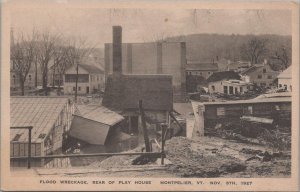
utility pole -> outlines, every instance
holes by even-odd
[[[76,59],[76,75],[75,90],[75,103],[77,103],[77,97],[78,83],[78,71],[79,59],[77,55],[75,59]]]

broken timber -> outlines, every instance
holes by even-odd
[[[148,133],[145,119],[145,115],[142,104],[142,100],[139,100],[139,108],[141,117],[143,132],[145,144],[146,152],[150,152],[150,145]]]

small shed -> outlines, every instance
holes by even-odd
[[[15,127],[32,126],[31,149],[31,156],[42,156],[60,152],[62,146],[63,134],[69,130],[72,119],[72,114],[74,111],[74,105],[68,98],[60,97],[33,97],[24,96],[20,97],[10,97],[10,126]],[[23,129],[12,129],[10,132],[10,156],[13,157],[28,156],[28,131]],[[25,166],[27,160],[12,160],[12,166]],[[33,166],[42,166],[42,160],[33,162]]]
[[[78,112],[74,116],[74,120],[73,120],[69,134],[70,136],[84,141],[91,144],[104,145],[106,142],[108,134],[111,128],[115,128],[120,122],[124,120],[124,117],[115,112],[112,111],[103,106],[99,105],[78,105]]]

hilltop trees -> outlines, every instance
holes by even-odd
[[[262,61],[268,52],[267,45],[268,40],[266,39],[260,39],[256,37],[252,37],[252,38],[248,40],[249,41],[241,46],[241,51],[242,57],[246,59],[252,63],[250,64],[256,64]]]

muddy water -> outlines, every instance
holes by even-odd
[[[127,151],[135,148],[139,145],[140,141],[139,137],[137,136],[131,136],[129,139],[115,143],[112,143],[104,145],[95,145],[87,144],[82,147],[79,154],[83,154],[102,153],[113,153]],[[98,157],[78,157],[70,158],[70,163],[72,167],[81,166],[86,166],[96,161],[101,161],[107,158],[106,156],[100,156]]]

